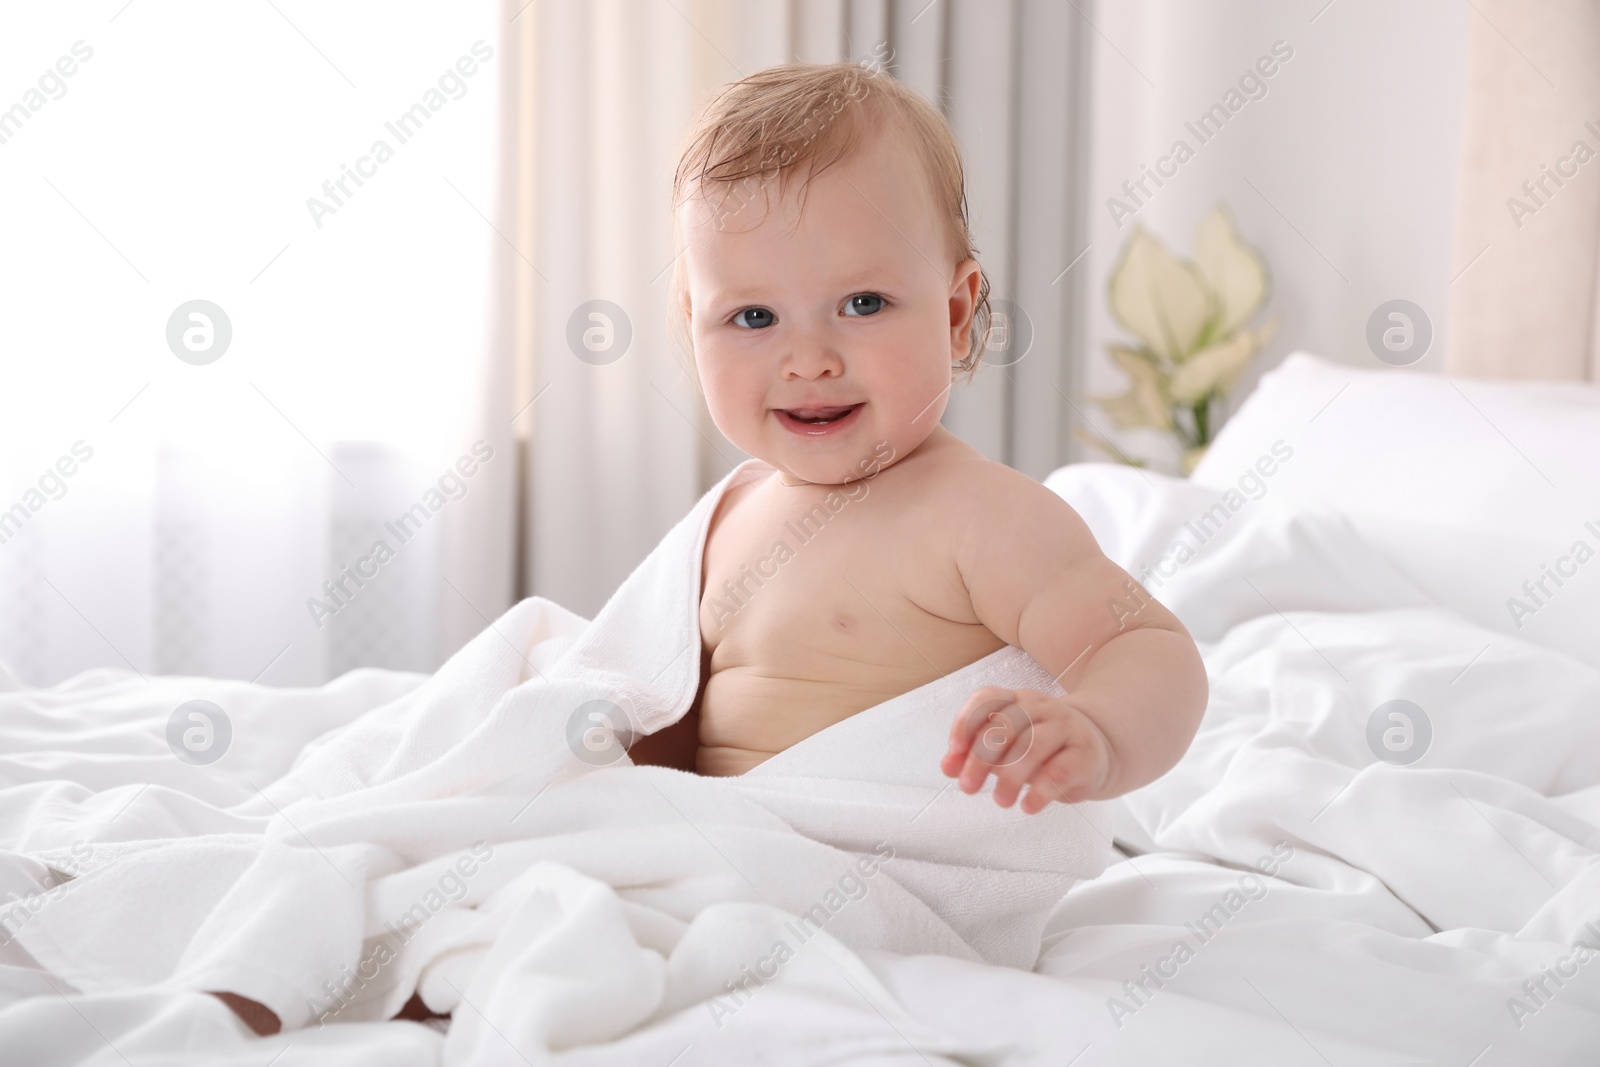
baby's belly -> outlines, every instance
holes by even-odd
[[[738,775],[836,723],[927,684],[1005,646],[1004,642],[980,624],[953,623],[945,619],[904,617],[897,627],[853,627],[849,633],[814,635],[826,625],[813,619],[772,629],[754,628],[711,652],[708,678],[699,701],[697,772],[704,775]],[[879,601],[887,604],[891,598],[880,594]],[[950,708],[952,720],[959,708]]]
[[[729,667],[711,674],[701,699],[696,771],[702,775],[730,776],[744,773],[774,755],[851,716],[937,678],[930,668],[926,675],[903,671],[869,680],[839,681],[862,672],[860,661],[839,662],[828,677],[783,676],[746,666]]]

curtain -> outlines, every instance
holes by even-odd
[[[537,593],[591,615],[697,497],[744,456],[721,437],[666,342],[665,297],[672,256],[669,199],[674,154],[695,106],[722,83],[784,61],[880,60],[946,111],[965,150],[974,232],[994,293],[1033,337],[1026,356],[954,388],[945,423],[989,456],[1040,477],[1070,458],[1083,270],[1066,270],[1083,249],[1080,106],[1087,29],[1080,9],[1047,0],[537,0],[372,5],[107,3],[13,6],[0,16],[0,68],[20,73],[0,95],[0,185],[8,204],[0,277],[0,680],[46,685],[96,666],[309,686],[359,666],[429,671],[520,596]],[[597,309],[621,348],[613,361],[580,358],[567,336]]]
[[[429,671],[511,602],[518,470],[511,423],[510,247],[503,233],[512,191],[500,181],[504,115],[517,87],[504,50],[508,13],[494,2],[319,5],[296,0],[244,5],[110,2],[84,5],[8,5],[0,22],[0,189],[7,207],[0,271],[0,680],[47,685],[90,667],[256,679],[271,685],[315,684],[355,666]]]
[[[1592,106],[1600,93],[1600,4],[1592,0],[1544,0],[1536,5],[1505,0],[1476,0],[1469,16],[1468,58],[1455,238],[1456,277],[1451,290],[1452,341],[1446,361],[1449,373],[1477,377],[1600,380],[1600,181],[1600,112]]]
[[[668,345],[665,301],[673,255],[669,196],[675,154],[695,107],[719,86],[763,67],[784,62],[886,61],[886,70],[921,91],[949,116],[963,148],[975,239],[997,301],[1033,339],[1022,358],[983,369],[972,383],[954,387],[944,424],[990,457],[1041,478],[1071,457],[1072,400],[1084,291],[1082,273],[1066,271],[1083,248],[1080,105],[1087,27],[1072,5],[1044,0],[541,0],[517,19],[517,43],[527,68],[516,118],[520,234],[532,251],[518,270],[516,398],[527,473],[521,541],[521,587],[589,616],[705,490],[746,456],[721,437]],[[591,327],[612,346],[599,358],[568,340]]]

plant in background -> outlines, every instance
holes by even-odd
[[[1198,227],[1193,261],[1178,258],[1140,227],[1131,234],[1110,279],[1108,297],[1112,315],[1139,343],[1109,345],[1109,354],[1131,381],[1126,393],[1092,398],[1122,429],[1149,428],[1174,434],[1182,448],[1182,472],[1191,473],[1216,434],[1224,401],[1242,373],[1275,332],[1276,323],[1270,320],[1253,329],[1246,325],[1264,305],[1268,292],[1268,272],[1259,254],[1241,240],[1225,207],[1218,205]],[[1133,465],[1145,465],[1090,437],[1091,442]]]

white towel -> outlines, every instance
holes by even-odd
[[[417,689],[305,747],[290,772],[240,811],[262,815],[263,831],[96,845],[93,862],[15,935],[41,966],[83,991],[165,988],[231,991],[268,1005],[287,1027],[390,1018],[416,990],[435,1011],[517,1002],[523,1041],[552,1048],[607,1039],[698,1000],[731,1011],[820,929],[852,948],[942,954],[1032,969],[1046,915],[1074,881],[1099,874],[1110,850],[1110,814],[1102,804],[1054,805],[1034,817],[961,792],[938,769],[950,725],[971,691],[985,684],[1063,691],[1025,652],[1012,646],[819,732],[736,779],[632,765],[621,751],[590,749],[593,711],[616,707],[648,734],[681,718],[699,686],[698,596],[708,520],[730,484],[763,473],[752,459],[728,474],[665,537],[589,624],[550,601],[532,597],[507,612]],[[487,1038],[458,1012],[449,1039],[458,1049]],[[762,953],[714,931],[762,929]]]

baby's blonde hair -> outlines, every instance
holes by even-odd
[[[774,177],[781,197],[793,176],[800,175],[802,206],[806,183],[853,151],[861,136],[896,130],[905,133],[927,178],[955,265],[977,257],[969,226],[962,160],[956,138],[946,118],[920,94],[880,70],[851,63],[782,65],[768,68],[726,85],[700,108],[685,140],[673,181],[674,238],[678,250],[668,300],[669,331],[697,381],[686,307],[686,276],[678,208],[693,194],[710,199],[719,216],[735,214]],[[951,367],[970,377],[976,370],[989,335],[989,277],[981,272],[966,358]]]

